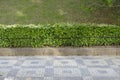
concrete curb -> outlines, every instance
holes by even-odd
[[[42,48],[0,48],[0,56],[38,56],[36,55],[45,56],[77,56],[75,55],[82,56],[90,56],[88,55],[96,56],[100,56],[104,55],[105,57],[105,55],[110,56],[115,56],[120,55],[120,47],[110,46],[105,47],[101,47],[97,46],[99,47],[90,47],[82,48],[84,47],[76,48],[71,47],[55,48],[50,47]]]

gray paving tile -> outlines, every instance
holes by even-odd
[[[0,75],[0,80],[4,80],[5,77],[1,77]]]
[[[8,57],[4,57],[0,56],[0,80],[5,80],[5,78],[10,78],[14,80],[120,80],[120,56],[114,57],[116,56],[108,57],[104,56],[102,57],[98,56],[92,57],[94,56],[52,56],[43,56],[23,57],[11,57],[13,56]]]

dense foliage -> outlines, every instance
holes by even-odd
[[[52,24],[53,25],[49,24],[45,25],[0,25],[0,47],[39,47],[50,46],[54,47],[71,46],[75,47],[84,46],[95,46],[112,45],[119,45],[120,43],[120,26],[111,25],[107,25],[87,24]]]

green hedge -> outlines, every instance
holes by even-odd
[[[115,45],[120,45],[120,26],[111,25],[107,25],[89,24],[49,24],[45,25],[0,25],[0,47],[39,47],[50,46],[54,47],[69,46],[77,47],[82,46],[98,46]]]

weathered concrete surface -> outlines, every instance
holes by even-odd
[[[120,56],[120,48],[118,48],[120,47],[116,48],[116,54]]]
[[[0,48],[0,56],[32,56],[39,55],[43,55],[44,51],[44,48]]]
[[[84,55],[82,56],[86,55],[84,56],[95,55],[93,56],[102,55],[100,56],[105,55],[111,56],[116,55],[120,55],[120,47],[113,46],[109,46],[103,47],[105,46],[100,47],[99,46],[95,47],[84,47],[86,48],[82,47],[76,47],[78,48],[69,47],[55,48],[51,47],[41,48],[0,48],[0,56],[32,56],[41,55],[42,57],[42,55],[46,56],[44,55],[51,56],[69,56],[80,55],[78,56]]]

